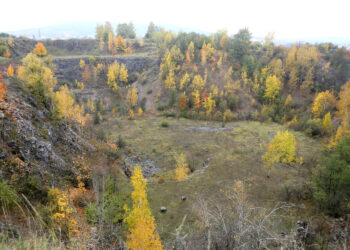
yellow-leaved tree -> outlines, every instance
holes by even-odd
[[[276,135],[270,143],[269,143],[267,152],[261,157],[264,163],[264,167],[268,168],[268,175],[269,177],[270,169],[277,163],[292,164],[296,163],[301,164],[303,159],[296,157],[296,146],[297,144],[293,134],[287,130],[283,132],[278,131]]]
[[[141,107],[140,106],[138,110],[138,114],[140,117],[143,113],[143,111]]]
[[[60,119],[64,118],[73,120],[83,125],[85,125],[86,118],[84,115],[84,105],[81,105],[75,104],[72,93],[70,91],[66,85],[65,85],[60,88],[60,90],[55,93],[54,97],[54,101],[56,108],[55,113],[57,118]]]
[[[58,188],[50,188],[48,194],[49,207],[52,217],[54,224],[60,231],[62,233],[66,236],[71,236],[77,232],[78,224],[76,220],[74,219],[73,214],[74,211],[71,205],[69,204],[67,195],[59,190]]]
[[[126,83],[128,80],[128,71],[125,66],[126,65],[122,64],[121,65],[119,73],[119,80],[122,82]]]
[[[131,180],[134,190],[132,194],[133,205],[131,210],[125,206],[125,208],[127,215],[124,221],[127,224],[129,233],[127,235],[127,245],[129,249],[138,250],[159,250],[163,249],[158,232],[157,234],[154,218],[151,213],[151,212],[147,198],[146,188],[147,182],[142,173],[140,166],[135,166],[133,176],[132,174]]]
[[[109,65],[108,69],[107,78],[108,79],[107,83],[110,88],[112,88],[113,91],[116,92],[118,91],[119,87],[117,83],[117,79],[119,78],[120,68],[120,66],[116,60],[113,64]]]
[[[194,77],[192,83],[192,88],[195,90],[199,90],[199,91],[203,89],[204,87],[205,82],[204,81],[202,77],[198,74],[195,76]]]
[[[276,75],[269,75],[266,80],[266,88],[264,96],[269,102],[274,102],[278,96],[280,91],[282,88],[282,82],[278,79]]]
[[[175,180],[180,181],[181,181],[188,178],[188,175],[190,171],[189,167],[188,169],[188,164],[186,160],[185,156],[182,152],[181,154],[177,156],[175,160],[176,160],[175,178]]]
[[[36,55],[41,57],[46,55],[47,53],[47,51],[43,43],[39,42],[38,42],[35,47],[33,51]]]
[[[336,101],[334,96],[333,93],[328,90],[323,92],[318,93],[318,94],[315,99],[312,106],[312,112],[315,116],[316,117],[321,117],[327,113],[327,112],[332,110],[335,106]]]
[[[180,82],[180,84],[179,89],[181,90],[185,87],[190,83],[190,78],[188,73],[186,72],[184,76],[182,78]]]
[[[8,72],[7,70],[8,76],[13,77],[14,75],[14,69],[11,64],[10,64],[8,68]]]
[[[206,110],[206,116],[209,117],[212,112],[212,111],[215,106],[215,100],[213,100],[211,92],[210,95],[207,97],[203,99],[203,106]]]
[[[129,104],[132,108],[136,106],[138,99],[138,95],[137,91],[138,92],[136,87],[135,86],[130,90],[129,88],[127,95],[127,100]]]
[[[338,127],[335,135],[331,140],[329,147],[331,148],[335,147],[338,143],[343,137],[350,136],[349,112],[350,106],[350,80],[344,84],[341,88],[341,90],[339,94],[339,100],[338,100],[336,105],[337,109],[337,118],[342,121],[341,122],[340,126]]]
[[[324,117],[323,122],[322,120],[322,125],[325,130],[328,134],[331,134],[332,130],[332,121],[330,112],[328,112]]]
[[[33,53],[29,53],[22,61],[23,64],[21,69],[18,73],[20,78],[25,81],[26,86],[28,87],[31,92],[37,99],[43,103],[45,102],[46,98],[51,97],[52,92],[55,85],[56,85],[56,81],[50,68],[46,66],[44,62]]]
[[[81,59],[79,63],[80,68],[83,69],[85,68],[85,61]]]
[[[190,63],[194,58],[194,43],[191,41],[186,52],[186,61]]]
[[[175,89],[175,77],[174,70],[172,69],[170,69],[168,75],[167,75],[165,80],[164,83],[165,88],[170,89]]]

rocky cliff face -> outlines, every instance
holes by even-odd
[[[101,63],[107,65],[111,64],[117,60],[121,64],[125,64],[126,68],[127,68],[129,73],[130,81],[133,82],[137,79],[137,73],[142,73],[143,70],[147,70],[150,67],[154,66],[156,62],[155,58],[145,57],[97,57],[96,60],[97,63]],[[82,70],[79,65],[80,60],[84,60],[86,65],[89,65],[89,57],[79,57],[77,58],[58,58],[53,60],[53,62],[56,66],[56,74],[58,81],[66,80],[67,81],[74,82],[74,80],[82,81]]]
[[[94,146],[84,139],[80,134],[79,128],[74,128],[63,122],[54,125],[50,120],[50,112],[44,107],[38,105],[31,95],[23,90],[18,82],[13,79],[8,82],[7,100],[0,103],[0,143],[1,147],[0,152],[0,179],[10,179],[15,174],[16,176],[36,174],[45,177],[45,176],[57,181],[61,178],[76,175],[71,167],[75,156],[81,155],[85,152],[91,152],[95,150]]]

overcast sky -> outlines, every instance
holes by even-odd
[[[137,24],[144,24],[152,21],[156,24],[171,24],[205,31],[214,32],[220,29],[226,29],[231,34],[236,33],[239,28],[248,27],[254,36],[264,36],[270,32],[275,32],[275,39],[293,38],[332,37],[350,37],[350,0],[237,0],[213,0],[209,1],[185,0],[174,0],[170,1],[162,0],[116,0],[112,1],[100,0],[95,1],[81,0],[17,0],[15,1],[2,1],[0,9],[7,10],[0,13],[0,32],[31,28],[37,28],[50,25],[78,21],[92,21],[103,22],[107,20],[114,22],[127,22],[131,21]]]

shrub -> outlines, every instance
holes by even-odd
[[[10,185],[5,181],[1,181],[0,184],[0,203],[1,207],[5,209],[10,208],[19,201],[19,199],[16,193]]]
[[[94,203],[89,203],[84,209],[84,214],[85,212],[86,219],[89,224],[96,224],[98,220],[98,212],[97,208],[96,203],[92,202]]]
[[[165,183],[165,177],[164,176],[160,176],[159,178],[158,176],[157,183],[160,184]]]
[[[125,147],[126,146],[126,142],[125,141],[121,136],[121,135],[118,136],[117,145],[120,149]]]
[[[214,120],[217,121],[222,121],[223,119],[223,113],[219,111],[217,111],[214,115]]]
[[[21,181],[18,187],[18,192],[24,194],[26,197],[44,202],[48,199],[47,198],[48,193],[46,188],[42,186],[38,177],[36,176],[28,176],[28,177]]]
[[[324,127],[323,127],[321,119],[311,119],[307,121],[306,126],[305,133],[309,136],[314,137],[323,136],[325,133]]]
[[[107,152],[107,158],[109,162],[113,162],[120,158],[121,155],[119,150],[115,150]]]
[[[161,123],[161,127],[169,127],[169,125],[168,121],[163,120]]]
[[[168,110],[170,111],[166,111],[162,114],[166,117],[176,117],[176,111],[174,110]]]
[[[161,104],[157,106],[157,110],[160,111],[164,111],[166,107],[165,105]]]

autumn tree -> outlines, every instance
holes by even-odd
[[[83,75],[83,79],[88,82],[90,82],[91,78],[91,74],[89,68],[89,66],[87,65],[85,65]]]
[[[206,114],[208,118],[212,112],[212,111],[215,106],[215,100],[213,100],[212,95],[212,93],[209,93],[211,94],[207,97],[206,98],[202,98],[203,100],[203,106],[206,110]]]
[[[189,85],[191,79],[190,78],[188,73],[186,72],[181,79],[179,89],[181,90],[188,86],[188,83]]]
[[[114,37],[111,31],[110,33],[109,31],[108,36],[108,51],[112,53],[113,51],[114,46],[113,41],[113,37]]]
[[[49,210],[52,216],[53,222],[56,228],[59,228],[60,233],[63,233],[67,237],[69,237],[76,233],[77,233],[78,225],[77,221],[73,218],[73,209],[68,200],[68,196],[57,188],[50,188],[48,194]]]
[[[30,52],[22,61],[23,65],[23,72],[21,72],[21,79],[25,81],[25,85],[28,87],[31,92],[40,102],[44,103],[46,99],[50,97],[53,91],[54,86],[56,85],[56,81],[52,72],[50,68],[48,68],[44,62],[34,54]]]
[[[133,176],[132,174],[131,180],[134,190],[131,195],[133,202],[132,208],[130,211],[128,207],[125,208],[127,215],[125,219],[125,223],[127,224],[129,233],[127,235],[127,245],[129,249],[155,250],[159,250],[163,249],[158,233],[157,234],[154,218],[151,213],[151,212],[147,198],[146,188],[147,182],[142,173],[140,166],[135,166]]]
[[[128,80],[128,71],[125,66],[126,65],[122,64],[121,65],[119,73],[119,80],[122,82],[126,83]]]
[[[339,100],[338,100],[336,105],[337,109],[337,118],[341,120],[341,124],[338,127],[335,135],[331,140],[329,147],[331,148],[335,147],[342,138],[350,136],[349,112],[350,106],[350,96],[349,98],[350,90],[350,81],[349,81],[343,85],[339,94]]]
[[[164,87],[168,89],[175,89],[176,85],[175,78],[174,70],[172,69],[171,69],[166,77],[165,81],[164,82]]]
[[[141,107],[140,106],[138,110],[138,114],[140,117],[143,113],[143,111]]]
[[[11,56],[10,50],[8,49],[6,49],[4,53],[3,51],[3,56],[7,58],[10,58]]]
[[[114,45],[117,51],[122,52],[124,52],[127,46],[126,47],[126,42],[121,35],[118,35],[115,40],[115,45]]]
[[[8,72],[7,70],[8,76],[13,77],[14,75],[14,69],[11,64],[10,64],[8,68]]]
[[[334,96],[333,93],[328,90],[327,91],[318,93],[312,105],[312,112],[315,116],[316,117],[323,117],[323,115],[330,111],[335,107],[335,103],[336,101]]]
[[[101,37],[99,41],[99,47],[100,51],[103,51],[104,49],[105,43],[102,37]]]
[[[191,41],[186,52],[186,59],[188,63],[189,61],[189,63],[193,61],[194,57],[194,43]]]
[[[119,87],[117,82],[120,77],[119,78],[120,70],[120,66],[118,62],[116,60],[113,64],[109,65],[108,69],[107,78],[108,79],[107,83],[110,88],[112,88],[113,91],[116,92],[118,91]],[[124,79],[123,76],[122,79]]]
[[[85,67],[85,61],[82,59],[80,59],[79,65],[81,69],[84,69]]]
[[[274,75],[271,75],[267,77],[266,82],[266,88],[264,96],[264,98],[270,102],[274,102],[278,96],[280,91],[282,88],[282,84],[280,80]]]
[[[132,108],[136,106],[138,99],[138,95],[137,91],[138,92],[136,87],[134,86],[133,88],[128,90],[127,96],[127,100],[129,104]]]
[[[14,41],[12,36],[9,36],[8,41],[8,45],[10,48],[14,48],[15,44],[14,46]]]
[[[192,81],[192,88],[195,90],[202,90],[204,87],[204,83],[205,85],[203,78],[198,74],[196,75],[195,75]]]
[[[33,51],[36,55],[41,57],[46,55],[47,53],[46,49],[43,43],[39,42],[38,42],[35,47]]]
[[[324,117],[323,122],[322,120],[322,125],[325,131],[329,134],[331,134],[332,130],[332,121],[330,112],[328,112]]]
[[[188,173],[189,175],[190,169],[188,168],[188,164],[187,162],[184,154],[182,152],[180,155],[176,156],[175,160],[176,160],[175,178],[175,180],[180,181],[184,180],[188,178]]]
[[[6,95],[7,85],[2,82],[0,82],[0,101],[2,101],[6,100]]]
[[[296,158],[296,147],[297,143],[292,133],[288,131],[282,132],[278,131],[273,140],[269,143],[267,151],[262,157],[264,163],[264,167],[268,168],[268,175],[269,177],[270,169],[277,163],[282,163],[286,164],[301,163],[301,159]]]
[[[289,106],[292,102],[292,98],[290,94],[289,94],[286,99],[285,102],[285,106]]]
[[[194,100],[195,107],[198,109],[200,109],[201,105],[201,101],[199,92],[200,91],[196,90],[193,92],[192,93]]]

